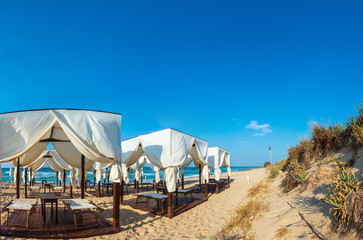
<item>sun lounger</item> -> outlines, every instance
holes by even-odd
[[[97,212],[99,211],[103,211],[103,209],[98,206],[91,201],[90,201],[86,199],[63,199],[63,202],[69,210],[73,213],[74,217],[74,223],[77,228],[76,214],[79,213],[87,213],[85,212],[93,213],[95,218],[96,224],[98,224],[97,221]]]
[[[187,199],[187,194],[190,194],[191,197],[194,202],[194,199],[192,193],[192,189],[178,189],[177,192],[177,194],[184,194],[185,199]]]
[[[139,193],[135,194],[137,198],[136,201],[136,205],[138,202],[139,198],[143,197],[146,198],[148,203],[150,199],[158,200],[157,201],[157,203],[161,205],[162,211],[164,211],[163,204],[168,197],[168,195],[166,195],[158,193]]]
[[[9,215],[10,213],[14,213],[24,215],[26,215],[26,225],[14,224],[13,225],[27,226],[25,227],[28,228],[29,224],[29,216],[35,211],[35,207],[37,203],[37,200],[35,199],[15,199],[8,203],[2,210],[7,212],[6,219],[6,226],[8,226],[8,221]]]

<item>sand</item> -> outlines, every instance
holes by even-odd
[[[170,219],[166,217],[162,217],[126,206],[124,205],[120,206],[120,223],[121,231],[116,234],[94,237],[89,239],[207,239],[221,230],[227,220],[233,216],[235,207],[243,201],[249,188],[256,184],[266,176],[266,169],[255,169],[247,172],[231,172],[233,181],[229,188],[217,194],[209,194],[207,201],[181,214]],[[94,191],[90,195],[88,192],[85,196],[106,210],[99,215],[112,223],[112,196],[99,198],[94,197]],[[15,188],[1,193],[2,198],[1,201],[2,206],[6,202],[15,197]],[[187,179],[185,188],[191,187],[197,183],[197,179]],[[126,195],[124,199],[128,201],[135,196],[132,195]],[[249,173],[250,183],[247,182],[247,173]],[[4,214],[2,214],[2,221],[4,221]],[[223,173],[221,177],[227,177]],[[79,194],[78,189],[75,198]]]

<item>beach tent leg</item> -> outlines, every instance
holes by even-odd
[[[201,184],[201,164],[199,164],[199,184]]]
[[[58,172],[56,172],[56,185],[58,186],[59,185]]]
[[[136,193],[139,193],[139,181],[135,181],[136,185]]]
[[[63,191],[65,194],[66,190],[66,171],[64,168],[63,173]]]
[[[173,216],[172,200],[172,193],[170,192],[168,192],[168,211],[167,216],[168,218],[172,218]]]
[[[230,186],[230,177],[228,175],[228,189]]]
[[[215,181],[216,185],[215,189],[216,187],[215,192],[217,195],[219,192],[218,181]]]
[[[85,157],[82,153],[81,158],[81,185],[80,183],[81,187],[81,199],[84,199],[85,187],[85,172],[84,168],[85,162]]]
[[[208,195],[208,191],[207,180],[205,180],[204,189],[205,190],[204,195],[204,200],[207,201],[208,200],[208,196],[206,195]]]
[[[70,185],[70,198],[73,198],[73,188],[71,184]]]
[[[16,185],[16,196],[18,200],[20,197],[20,166],[19,168],[20,162],[20,158],[18,158],[17,165],[17,173],[16,178],[17,176]]]
[[[119,215],[120,206],[119,208],[120,202],[120,183],[115,183],[114,181],[113,186],[113,229],[115,233],[119,232],[120,230],[120,213]]]
[[[101,196],[101,181],[99,181],[98,184],[98,190],[97,188],[98,193],[96,194],[98,194],[98,198],[102,197]]]
[[[122,179],[121,183],[121,187],[120,200],[120,204],[124,203],[123,202],[123,192],[124,194],[123,190],[124,186],[124,182]]]
[[[182,176],[182,189],[184,189],[184,176]]]
[[[25,190],[25,198],[27,198],[27,180],[28,182],[27,178],[27,174],[28,170],[29,169],[25,168],[25,178],[24,183],[25,187],[24,192]]]

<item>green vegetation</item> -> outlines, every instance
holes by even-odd
[[[332,205],[331,211],[334,211],[334,217],[336,221],[336,225],[346,226],[347,221],[347,209],[346,200],[348,196],[354,192],[358,192],[360,183],[357,176],[340,161],[337,159],[335,159],[337,174],[333,176],[332,181],[329,188],[329,195],[325,199],[326,202]]]
[[[354,151],[352,158],[348,164],[348,166],[353,165],[357,156],[358,149],[363,146],[363,108],[361,105],[358,109],[358,115],[350,116],[344,125],[340,123],[325,127],[321,124],[313,123],[311,132],[312,138],[302,140],[298,145],[288,149],[288,156],[286,163],[282,169],[284,171],[288,171],[282,183],[282,186],[285,192],[290,191],[295,188],[300,184],[305,181],[307,175],[306,171],[310,168],[312,164],[316,162],[319,167],[321,166],[321,160],[330,154],[344,147],[351,147]]]
[[[264,165],[264,167],[267,167],[272,164],[268,161],[269,162],[265,162]]]
[[[286,165],[287,159],[285,159],[281,161],[276,163],[269,166],[269,174],[268,178],[270,179],[274,179],[275,178],[279,175],[281,171],[284,167]]]

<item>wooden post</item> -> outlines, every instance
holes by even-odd
[[[201,164],[199,164],[199,184],[201,184]]]
[[[121,183],[121,187],[120,200],[120,204],[124,203],[123,202],[123,195],[124,191],[123,190],[124,186],[124,182],[122,179]]]
[[[172,193],[170,192],[168,192],[168,211],[167,216],[168,218],[172,218],[173,216],[172,200]]]
[[[85,187],[85,174],[84,172],[85,158],[83,154],[81,156],[81,199],[84,199]]]
[[[208,191],[207,180],[205,180],[204,189],[205,187],[204,191],[205,189],[204,196],[204,200],[207,201],[208,199]]]
[[[230,176],[228,176],[228,189],[230,186]]]
[[[27,175],[28,169],[26,168],[24,169],[25,173],[25,178],[24,183],[25,187],[24,191],[25,189],[25,198],[27,198],[27,183],[28,179],[27,181]]]
[[[16,196],[18,200],[20,197],[20,158],[18,158],[17,165],[17,171],[16,178],[17,176],[16,185]]]
[[[70,186],[70,198],[73,198],[73,188],[71,183]]]
[[[120,183],[115,183],[114,181],[113,186],[113,227],[114,233],[116,233],[120,231],[120,217],[119,213],[120,209]]]
[[[176,189],[175,196],[176,200],[176,204],[175,204],[177,207],[178,203],[178,186]]]
[[[29,185],[30,186],[32,186],[32,168],[30,168],[29,173],[30,171]]]
[[[101,181],[99,181],[98,184],[98,191],[97,189],[98,193],[96,194],[98,194],[98,198],[102,197],[101,196]]]
[[[56,185],[58,186],[59,185],[59,181],[58,177],[59,175],[58,174],[58,170],[56,173]]]
[[[217,195],[219,193],[219,189],[218,184],[219,181],[215,181],[216,185],[215,189],[216,187],[215,192]]]
[[[182,189],[184,189],[184,174],[182,177]]]
[[[65,194],[66,190],[66,171],[67,170],[63,169],[63,191]]]
[[[136,193],[139,193],[139,181],[136,181],[135,179],[136,187]]]

